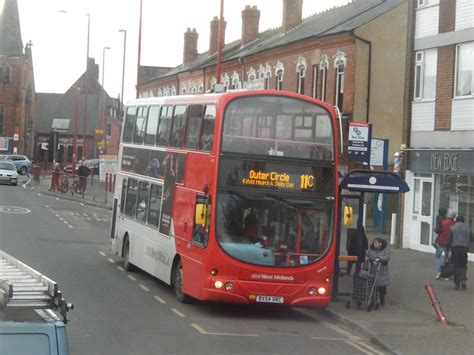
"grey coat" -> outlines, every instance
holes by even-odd
[[[380,268],[377,279],[377,286],[388,286],[390,283],[388,262],[389,262],[391,254],[390,250],[386,242],[382,243],[382,249],[378,250],[374,249],[372,243],[368,250],[368,256],[369,260],[374,261],[378,258],[381,260]],[[378,265],[371,264],[371,270],[377,269]]]
[[[470,234],[469,227],[463,222],[457,222],[452,226],[450,228],[450,232],[449,239],[448,243],[449,247],[456,246],[465,247],[469,247],[470,241]]]

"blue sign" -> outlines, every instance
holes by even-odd
[[[365,165],[368,165],[370,161],[371,151],[371,146],[372,124],[366,123],[353,122],[349,124],[348,143],[348,159],[351,161],[356,161],[361,162]]]

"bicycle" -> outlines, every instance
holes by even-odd
[[[71,190],[71,194],[74,194],[74,192],[80,194],[83,192],[78,180],[74,180],[70,181],[69,180],[68,176],[64,176],[61,183],[60,190],[63,193],[67,193],[70,188]]]

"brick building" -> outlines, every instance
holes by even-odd
[[[413,74],[409,82],[410,95],[407,101],[408,114],[406,118],[405,154],[407,163],[406,168],[406,180],[412,190],[405,196],[403,242],[403,246],[434,253],[431,243],[436,236],[433,232],[435,218],[439,207],[452,208],[464,217],[472,232],[474,225],[474,136],[474,0],[419,0],[411,2],[414,21],[414,33],[413,52],[410,58],[410,70]],[[474,260],[473,245],[471,244],[470,260]]]
[[[221,83],[228,89],[251,88],[267,88],[297,92],[323,100],[339,107],[345,119],[343,133],[347,136],[348,121],[368,122],[373,124],[373,136],[390,140],[390,161],[402,142],[402,127],[406,46],[407,40],[408,2],[404,0],[360,0],[302,19],[303,0],[283,0],[282,27],[259,32],[260,12],[256,6],[247,6],[242,12],[242,38],[223,47]],[[210,23],[209,51],[202,53],[197,52],[198,31],[189,28],[184,35],[183,63],[154,78],[142,81],[138,88],[140,97],[163,96],[178,94],[199,94],[213,89],[216,82],[216,61],[218,20],[215,16]],[[343,160],[343,169],[348,169],[347,161]],[[387,53],[398,53],[394,57]]]
[[[21,36],[19,14],[16,0],[6,0],[0,3],[0,154],[11,153],[24,154],[31,157],[33,153],[35,122],[35,88],[33,75],[32,50],[32,44],[28,43],[24,48]]]
[[[77,135],[77,160],[84,159],[98,158],[99,154],[118,154],[118,148],[121,130],[120,107],[120,100],[109,96],[98,81],[99,69],[93,58],[89,58],[88,70],[76,80],[64,94],[48,93],[37,93],[37,121],[35,158],[41,162],[73,162],[74,131]],[[41,149],[46,142],[48,146],[48,150]],[[106,145],[104,145],[104,134],[106,139]],[[75,120],[77,120],[77,128],[75,128]],[[51,147],[56,147],[55,153]],[[86,144],[84,149],[84,135]]]

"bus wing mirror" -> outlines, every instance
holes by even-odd
[[[343,222],[344,226],[352,225],[352,221],[353,209],[351,206],[345,206],[344,209],[343,218]]]
[[[207,204],[196,204],[195,217],[195,224],[199,224],[201,225],[206,223],[206,221],[208,206]]]

